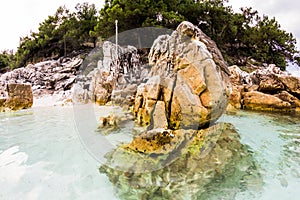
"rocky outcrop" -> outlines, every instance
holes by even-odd
[[[241,108],[254,110],[269,111],[276,111],[291,112],[300,111],[299,100],[300,102],[300,78],[294,77],[285,72],[281,71],[279,68],[274,65],[270,65],[267,67],[258,69],[250,73],[243,71],[237,66],[233,66],[229,67],[231,74],[230,79],[233,86],[232,92],[230,98],[228,110],[235,108],[239,109]]]
[[[110,101],[117,104],[133,104],[135,94],[137,90],[137,85],[147,80],[148,70],[147,66],[143,66],[138,51],[135,47],[131,46],[124,47],[118,46],[106,40],[103,45],[90,54],[86,60],[92,59],[96,54],[100,54],[101,56],[97,58],[97,65],[89,71],[89,66],[82,65],[82,73],[80,73],[76,81],[76,84],[74,88],[74,95],[73,100],[78,103],[87,102],[95,102],[100,105],[103,105]]]
[[[7,84],[6,96],[4,96],[0,97],[0,112],[11,110],[18,110],[22,109],[29,108],[32,106],[33,102],[33,96],[31,86],[30,84],[22,84],[11,83]]]
[[[228,76],[229,72],[226,64],[220,52],[213,41],[206,36],[202,31],[192,24],[188,22],[182,22],[178,27],[171,35],[164,35],[157,38],[154,42],[149,54],[149,64],[152,66],[149,79],[145,84],[139,86],[135,100],[134,111],[138,122],[143,125],[155,126],[155,121],[156,113],[165,113],[168,128],[173,129],[188,128],[197,129],[202,126],[218,119],[224,111],[227,105],[227,99],[229,95],[229,80]],[[165,108],[162,112],[162,106],[156,106],[164,104]],[[159,107],[160,111],[156,111]]]
[[[241,188],[245,187],[255,180],[256,190],[262,185],[262,180],[251,155],[245,146],[240,143],[238,134],[232,125],[228,124],[218,123],[206,129],[196,131],[178,130],[170,132],[165,131],[153,130],[147,134],[142,133],[135,138],[131,144],[121,146],[106,155],[108,161],[100,167],[100,172],[106,174],[115,187],[116,195],[121,199],[229,199],[233,199],[235,194],[228,194],[224,196],[223,190],[228,192],[228,187]]]
[[[135,134],[131,142],[123,143],[111,152],[104,156],[108,161],[100,168],[100,172],[105,173],[116,187],[120,199],[196,199],[211,196],[206,192],[206,187],[210,187],[218,177],[227,177],[234,176],[235,184],[241,184],[241,179],[255,167],[251,157],[244,146],[240,143],[238,134],[231,124],[214,123],[226,110],[228,97],[230,93],[229,70],[220,52],[213,41],[192,24],[188,22],[182,22],[171,35],[162,35],[155,40],[148,57],[151,68],[147,82],[141,82],[131,89],[135,95],[132,109],[137,125],[143,125],[144,131]],[[113,92],[120,85],[117,79],[111,78],[114,82],[112,96],[127,96],[120,92]],[[105,131],[105,125],[111,117],[100,119],[101,130]],[[98,72],[101,77],[113,77],[110,71]],[[231,169],[238,164],[240,164],[238,168]],[[102,84],[106,79],[97,82]]]

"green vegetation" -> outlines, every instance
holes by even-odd
[[[281,29],[279,24],[274,18],[270,19],[266,16],[260,17],[257,12],[249,8],[243,8],[241,13],[234,13],[231,7],[225,5],[226,0],[170,0],[166,1],[146,0],[112,0],[114,1],[107,0],[105,6],[100,13],[100,20],[96,27],[101,36],[107,37],[114,34],[114,21],[117,19],[122,19],[119,26],[121,31],[144,26],[160,26],[175,29],[182,20],[187,20],[198,26],[205,33],[215,41],[229,64],[246,65],[247,62],[252,59],[262,63],[274,63],[284,70],[288,62],[295,62],[300,61],[297,56],[296,41],[292,34]]]
[[[8,70],[13,67],[15,63],[14,59],[14,55],[12,51],[8,51],[6,50],[1,53],[0,54],[0,73],[4,72]]]
[[[9,68],[21,67],[30,62],[37,62],[46,59],[59,57],[68,55],[74,51],[78,52],[92,48],[96,46],[97,41],[109,38],[115,34],[115,26],[114,21],[118,19],[119,31],[120,32],[135,28],[151,26],[170,28],[174,30],[181,21],[186,20],[198,25],[200,29],[215,41],[229,64],[246,65],[250,60],[254,60],[260,63],[273,63],[284,70],[288,62],[300,63],[296,46],[296,41],[292,34],[282,30],[277,21],[273,18],[271,19],[266,16],[259,16],[257,12],[250,8],[243,8],[241,13],[234,13],[231,7],[224,5],[228,0],[106,0],[103,8],[99,12],[95,7],[95,5],[86,3],[77,5],[74,12],[70,12],[66,7],[59,7],[54,16],[49,16],[45,21],[40,24],[39,29],[37,33],[33,32],[28,36],[21,38],[19,47],[14,56],[4,54],[0,54],[0,69],[11,67]]]

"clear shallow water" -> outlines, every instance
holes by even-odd
[[[255,195],[255,199],[299,199],[300,193],[299,189],[300,187],[300,120],[299,116],[293,116],[278,114],[247,112],[240,112],[236,115],[227,115],[221,120],[234,124],[240,134],[242,143],[248,145],[251,152],[253,152],[254,159],[263,178],[263,185],[262,190]],[[237,195],[235,199],[247,199],[247,191]]]
[[[100,163],[91,156],[82,144],[76,130],[72,107],[45,107],[43,108],[38,108],[10,113],[0,113],[0,199],[78,199],[116,199],[113,194],[113,189],[105,175],[99,174],[98,170]]]
[[[86,147],[85,141],[83,142],[79,132],[85,131],[80,124],[86,125],[87,132],[92,132],[95,127],[94,123],[99,116],[106,115],[111,112],[109,108],[93,108],[94,115],[85,117],[83,112],[81,117],[85,119],[78,125],[78,110],[74,113],[73,107],[44,107],[10,113],[0,113],[0,199],[117,199],[114,194],[114,188],[105,175],[98,172],[102,161],[95,158]],[[235,199],[298,199],[300,183],[300,118],[275,114],[266,114],[247,112],[240,112],[235,115],[226,115],[220,120],[234,124],[241,136],[241,142],[249,147],[263,180],[263,184],[257,192],[243,190],[235,195]],[[113,140],[111,148],[117,143],[120,137],[124,140],[130,140],[131,136],[123,133],[107,136],[107,140]],[[104,138],[91,134],[96,149],[98,141]]]

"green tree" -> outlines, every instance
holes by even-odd
[[[45,21],[41,23],[37,33],[32,33],[25,37],[21,38],[19,47],[15,57],[17,66],[22,66],[29,62],[36,62],[44,59],[65,56],[71,52],[96,46],[97,38],[106,39],[115,34],[115,20],[119,20],[118,27],[120,32],[140,27],[153,26],[174,29],[184,20],[189,21],[196,25],[216,42],[224,57],[229,64],[245,65],[250,59],[254,59],[259,62],[264,63],[273,63],[284,69],[288,62],[300,63],[299,53],[296,47],[296,41],[292,34],[282,30],[279,24],[274,18],[270,19],[266,16],[260,17],[257,12],[251,8],[242,8],[240,13],[233,12],[232,8],[225,5],[228,0],[106,0],[104,6],[99,13],[93,4],[83,3],[76,6],[74,12],[70,12],[66,7],[59,7],[54,16],[49,16]]]
[[[107,38],[114,35],[114,21],[119,18],[119,28],[120,32],[135,28],[146,26],[159,26],[174,29],[182,20],[187,20],[199,26],[199,28],[215,41],[229,64],[234,64],[245,65],[249,59],[254,59],[260,62],[273,63],[284,69],[288,61],[296,61],[300,60],[297,56],[296,41],[292,35],[283,30],[275,19],[270,19],[265,16],[263,18],[259,17],[258,12],[250,8],[242,8],[240,13],[234,13],[231,7],[225,6],[226,0],[166,0],[162,1],[144,0],[107,0],[105,6],[100,12],[99,22],[95,28],[96,32],[103,37]]]

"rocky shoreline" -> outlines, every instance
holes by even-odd
[[[227,110],[240,109],[254,110],[261,111],[271,111],[293,113],[300,111],[300,78],[292,76],[286,72],[281,71],[279,68],[274,65],[269,65],[269,66],[262,68],[257,69],[249,73],[240,69],[239,67],[235,66],[228,67],[231,73],[230,80],[232,84],[232,90],[229,101],[229,105]]]
[[[24,90],[22,95],[12,94],[12,96],[16,96],[15,101],[17,97],[17,95],[20,102],[22,98],[25,98],[30,95],[32,100],[30,106],[8,106],[4,104],[0,105],[3,110],[15,110],[24,108],[28,108],[32,106],[55,105],[65,105],[72,102],[72,94],[71,89],[76,79],[76,74],[82,62],[82,59],[78,57],[72,58],[63,58],[56,60],[47,61],[34,64],[30,64],[25,67],[16,69],[10,72],[5,73],[0,76],[0,99],[11,99],[9,96],[9,88],[13,85],[19,85],[19,87],[26,87],[31,86],[31,88]],[[48,101],[44,101],[47,99],[48,97]]]
[[[166,74],[166,69],[162,69],[163,63],[173,63],[179,68],[189,64],[186,60],[189,55],[181,54],[182,59],[174,60],[172,49],[166,50],[169,41],[178,41],[172,45],[180,47],[180,39],[161,36],[158,40],[149,56],[149,64],[143,63],[137,48],[132,46],[122,47],[118,46],[118,56],[116,56],[116,45],[107,41],[95,54],[100,52],[100,56],[89,55],[96,58],[83,60],[80,56],[72,58],[62,58],[28,65],[0,75],[0,105],[1,111],[15,110],[37,106],[71,105],[75,103],[85,103],[92,102],[103,105],[111,101],[115,104],[121,105],[134,106],[134,112],[138,117],[140,124],[147,124],[151,117],[149,113],[157,101],[161,104],[161,99],[166,107],[167,115],[171,115],[167,97],[167,90],[172,90],[172,84],[175,85],[174,78],[178,76],[178,86],[182,81],[192,87],[192,92],[201,93],[200,99],[206,108],[206,111],[198,106],[202,113],[208,112],[209,104],[213,104],[208,97],[220,98],[218,94],[211,94],[203,91],[212,91],[210,82],[204,79],[204,73],[213,73],[213,71],[202,72],[193,66],[177,74]],[[292,76],[273,65],[258,67],[249,73],[236,66],[232,66],[228,68],[214,42],[203,34],[199,34],[193,39],[194,43],[198,40],[206,43],[208,49],[215,63],[220,67],[217,71],[230,75],[231,90],[228,83],[221,83],[227,87],[226,95],[230,97],[227,108],[228,112],[238,109],[284,112],[289,113],[300,112],[300,78]],[[20,84],[31,85],[33,102],[23,106],[16,106],[8,105],[9,94],[8,90],[9,84]],[[154,88],[158,85],[164,86],[165,95],[160,97],[153,95],[157,92]],[[180,93],[187,92],[186,87],[177,87],[176,91]],[[158,80],[156,75],[165,74],[163,79]],[[147,95],[145,88],[151,91],[151,96]],[[193,61],[205,58],[195,57]],[[151,69],[150,65],[158,65]],[[146,98],[153,101],[145,101]],[[189,79],[191,75],[193,80]]]

